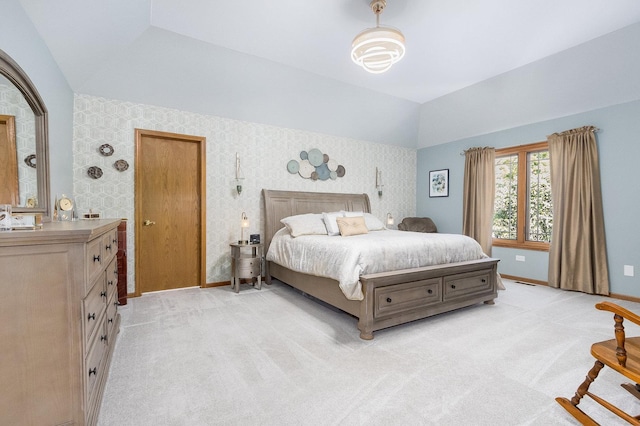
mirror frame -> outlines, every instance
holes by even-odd
[[[7,53],[0,49],[0,73],[10,81],[22,94],[31,108],[35,116],[36,160],[37,181],[38,189],[38,205],[34,208],[30,208],[17,206],[13,206],[13,212],[22,213],[41,213],[43,216],[43,221],[51,221],[50,195],[49,160],[48,137],[48,112],[41,97],[33,84],[27,75],[22,69]]]

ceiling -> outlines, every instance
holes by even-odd
[[[407,49],[406,57],[385,74],[373,76],[350,61],[350,47],[353,37],[362,30],[375,25],[375,16],[369,7],[369,0],[330,0],[313,2],[308,0],[63,0],[19,0],[44,40],[73,90],[82,93],[83,85],[151,28],[156,27],[225,48],[256,56],[350,84],[418,103],[424,103],[640,21],[640,0],[482,0],[387,0],[387,6],[380,19],[381,24],[396,27],[405,34]]]

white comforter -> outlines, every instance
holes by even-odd
[[[363,300],[363,295],[359,279],[360,275],[441,264],[486,258],[479,244],[473,239],[464,235],[432,233],[423,233],[389,230],[377,231],[366,234],[346,237],[318,235],[308,235],[292,238],[286,228],[282,228],[275,235],[271,242],[266,259],[292,270],[312,275],[327,277],[337,280],[341,289],[347,298],[353,300]]]

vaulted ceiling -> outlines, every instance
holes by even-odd
[[[405,58],[384,75],[369,74],[350,61],[350,47],[353,37],[363,29],[375,26],[375,16],[369,7],[369,0],[327,0],[323,1],[297,0],[56,0],[19,0],[50,50],[73,90],[81,93],[88,81],[123,55],[141,36],[154,37],[159,29],[182,35],[181,40],[194,40],[255,56],[345,83],[418,103],[423,103],[538,60],[640,21],[640,0],[482,0],[387,0],[387,7],[381,16],[381,24],[399,28],[406,36],[407,52]],[[180,47],[187,56],[193,48],[193,55],[201,54],[190,42]],[[161,55],[165,47],[159,38],[156,44],[147,42]],[[200,77],[204,83],[209,76],[204,74]]]

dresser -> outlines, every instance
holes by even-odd
[[[42,230],[0,232],[0,381],[2,388],[0,395],[0,424],[23,425],[91,425],[96,424],[104,387],[119,327],[120,318],[117,309],[117,291],[118,271],[116,255],[118,248],[118,226],[121,220],[81,220],[79,221],[46,223]]]

